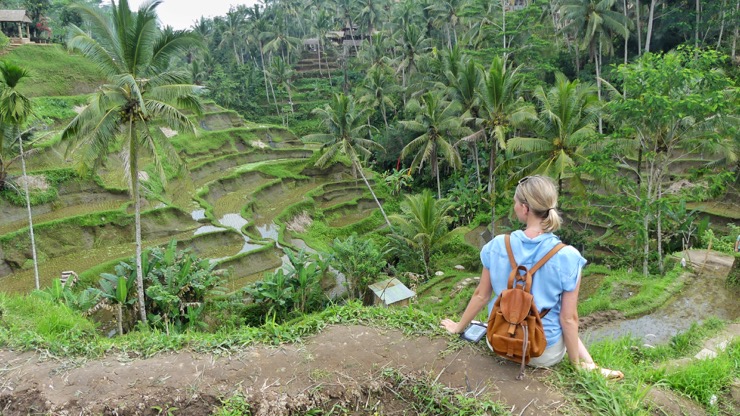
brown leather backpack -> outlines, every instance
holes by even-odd
[[[548,313],[549,309],[540,314],[535,304],[531,290],[533,276],[554,254],[567,245],[560,243],[551,250],[530,269],[517,264],[511,248],[510,235],[506,234],[505,239],[505,244],[512,270],[508,282],[508,289],[504,290],[496,299],[488,323],[486,337],[494,352],[503,357],[513,361],[521,363],[520,373],[516,379],[521,380],[524,375],[524,368],[531,358],[541,356],[545,350],[547,343],[541,319]]]

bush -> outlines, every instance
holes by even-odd
[[[225,270],[213,271],[216,265],[208,260],[200,259],[188,250],[176,251],[176,240],[172,240],[166,249],[156,247],[142,253],[142,265],[145,283],[145,303],[149,321],[155,328],[163,329],[169,334],[171,329],[180,332],[193,328],[201,329],[204,324],[201,318],[207,297],[221,294]],[[132,300],[138,297],[135,286],[136,270],[135,260],[131,259],[116,266],[114,274],[103,273],[99,291],[101,296],[125,307],[133,315],[139,303]],[[121,279],[125,279],[125,290],[118,283]]]
[[[10,43],[10,39],[1,32],[0,33],[0,51],[2,51],[6,49],[9,45]]]
[[[280,269],[273,273],[266,273],[263,280],[246,286],[243,290],[252,297],[256,305],[248,308],[245,315],[247,322],[253,325],[264,324],[269,317],[276,322],[281,322],[293,315],[305,314],[320,310],[324,307],[327,300],[321,288],[320,283],[328,269],[328,264],[317,254],[309,254],[302,250],[296,253],[285,247],[284,252],[289,258],[290,266],[285,269]],[[262,319],[258,322],[254,319],[261,315]]]
[[[369,304],[368,286],[378,280],[378,276],[386,265],[384,258],[385,253],[378,249],[372,240],[361,238],[355,232],[345,240],[335,239],[333,243],[331,262],[335,268],[344,274],[346,287],[351,298],[361,299],[365,304]]]

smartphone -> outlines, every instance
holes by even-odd
[[[479,322],[472,322],[464,332],[460,334],[461,338],[471,342],[477,342],[481,340],[486,334],[487,330],[487,325]]]

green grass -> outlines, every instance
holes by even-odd
[[[737,341],[714,359],[692,360],[686,365],[676,368],[668,364],[673,360],[692,356],[701,349],[703,341],[724,329],[724,322],[714,319],[708,319],[701,325],[694,324],[688,331],[676,336],[668,343],[652,347],[645,346],[639,339],[627,337],[605,340],[593,344],[588,348],[596,363],[602,367],[621,370],[625,375],[625,379],[619,382],[608,382],[598,374],[585,371],[577,371],[568,364],[560,364],[556,373],[557,383],[573,393],[576,398],[577,407],[590,414],[611,415],[650,415],[649,406],[645,398],[649,388],[660,385],[679,395],[690,397],[705,406],[712,414],[716,414],[717,407],[708,406],[711,396],[718,396],[720,407],[731,405],[727,403],[728,398],[722,395],[729,387],[733,379],[739,377],[740,345]]]
[[[275,345],[287,342],[295,342],[332,324],[360,324],[383,328],[393,328],[403,331],[406,335],[426,336],[436,333],[441,335],[442,331],[438,326],[438,317],[420,310],[411,308],[366,308],[355,302],[344,306],[331,306],[320,313],[303,316],[282,324],[269,323],[261,327],[241,327],[235,330],[212,333],[192,332],[168,335],[163,332],[143,328],[115,338],[104,337],[94,330],[94,325],[77,312],[71,310],[65,306],[56,305],[33,295],[19,296],[0,293],[0,308],[3,312],[0,327],[0,346],[26,351],[40,349],[46,350],[52,355],[98,357],[114,349],[125,352],[135,351],[144,356],[151,356],[161,352],[187,349],[203,352],[221,351],[233,349],[238,350],[250,345],[261,344]]]
[[[586,270],[584,278],[588,278],[589,273],[607,274],[600,287],[593,296],[579,303],[578,308],[579,315],[585,316],[598,311],[609,310],[617,310],[621,312],[627,317],[634,317],[650,312],[663,304],[681,289],[683,285],[682,275],[685,271],[678,266],[663,276],[651,276],[645,277],[638,273],[631,273],[621,270],[612,272],[601,266],[589,266]],[[616,292],[621,290],[634,292],[631,296],[619,296]]]
[[[74,109],[77,106],[84,106],[87,102],[87,95],[77,95],[75,96],[68,96],[40,97],[32,98],[33,111],[35,116],[46,124],[54,124],[68,121],[77,115]]]
[[[98,86],[104,83],[104,79],[92,63],[80,55],[68,52],[61,45],[26,45],[15,49],[4,56],[0,60],[12,62],[30,71],[32,77],[29,81],[21,83],[18,89],[22,93],[30,97],[55,96],[74,96],[91,92]]]

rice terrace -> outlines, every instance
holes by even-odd
[[[0,416],[45,415],[737,415],[740,411],[740,62],[738,51],[740,0],[446,0],[316,0],[236,1],[225,15],[216,15],[203,3],[189,28],[171,27],[164,8],[175,1],[1,0],[0,5]],[[556,235],[587,259],[573,297],[577,331],[598,367],[588,368],[566,358],[551,367],[525,368],[493,353],[485,340],[470,342],[443,329],[444,319],[465,321],[466,306],[502,273],[484,268],[484,246],[497,235],[527,231],[530,205],[514,192],[537,174],[547,178],[559,195],[555,211],[564,221]],[[487,308],[473,318],[487,323]]]

